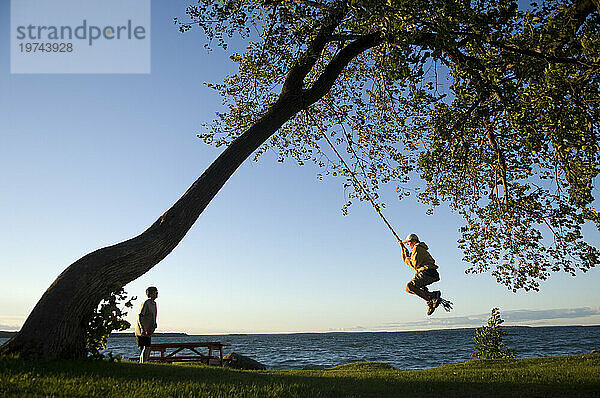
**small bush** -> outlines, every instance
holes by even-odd
[[[133,307],[132,301],[138,299],[135,296],[127,299],[127,294],[122,287],[118,287],[110,293],[102,300],[86,325],[86,340],[88,355],[93,358],[104,358],[100,351],[106,348],[108,338],[112,331],[120,331],[128,329],[131,325],[123,318],[128,314],[124,309]],[[111,361],[115,359],[110,352],[110,357]]]
[[[501,324],[505,321],[501,319],[498,308],[493,308],[487,325],[477,329],[474,338],[475,344],[473,357],[483,359],[514,359],[515,357],[514,353],[506,347],[503,342],[503,336],[507,336],[507,332],[502,329]]]

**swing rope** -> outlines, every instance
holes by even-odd
[[[382,212],[379,205],[377,205],[367,191],[356,177],[354,172],[349,167],[336,148],[322,129],[319,123],[316,123],[308,109],[305,109],[305,113],[308,115],[312,122],[319,130],[321,134],[338,158],[352,178],[354,182],[368,199],[375,210],[387,226],[399,243],[404,247],[402,241],[385,217]],[[453,310],[453,303],[446,299],[439,297],[440,303],[446,312]],[[350,147],[350,148],[354,154],[354,150]]]
[[[313,123],[313,125],[317,126],[321,134],[328,144],[332,150],[337,156],[347,171],[351,176],[354,182],[360,189],[370,202],[374,209],[384,222],[399,243],[402,244],[402,240],[395,231],[383,214],[379,205],[377,205],[367,191],[356,177],[355,174],[349,167],[341,155],[320,126],[320,124],[316,123],[311,114],[308,110],[304,110],[309,117]]]

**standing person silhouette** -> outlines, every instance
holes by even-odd
[[[440,304],[441,300],[441,291],[435,291],[429,292],[427,286],[440,280],[435,261],[428,251],[428,247],[425,243],[420,241],[417,235],[412,233],[407,236],[405,241],[401,242],[403,261],[410,267],[415,269],[416,273],[412,280],[406,286],[407,292],[418,296],[427,302],[428,308],[427,315],[431,315]],[[408,244],[410,251],[404,246],[404,242]]]
[[[157,306],[155,300],[158,296],[158,291],[156,287],[152,286],[146,289],[146,294],[148,298],[142,305],[138,317],[135,331],[136,341],[141,350],[139,362],[143,363],[147,361],[150,355],[151,349],[151,335],[156,330],[157,324]]]

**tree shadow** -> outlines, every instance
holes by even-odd
[[[14,377],[26,374],[39,378],[47,378],[71,385],[83,384],[88,380],[103,380],[102,388],[107,389],[113,386],[119,386],[113,392],[120,396],[139,395],[145,396],[144,391],[167,395],[191,394],[195,396],[222,396],[228,393],[232,396],[323,397],[402,397],[463,396],[484,397],[488,396],[519,397],[535,396],[552,397],[577,396],[600,397],[600,380],[574,383],[560,380],[534,381],[529,378],[519,382],[518,373],[507,373],[503,376],[492,374],[484,368],[472,368],[467,372],[456,374],[451,366],[441,372],[437,369],[426,371],[403,371],[390,368],[359,368],[355,371],[336,369],[313,371],[244,371],[192,364],[178,365],[162,364],[112,363],[105,361],[27,361],[6,358],[0,360],[0,372]],[[32,386],[27,387],[28,394],[46,395],[49,391],[42,388],[43,382],[39,388]],[[94,390],[100,396],[107,396],[100,391]]]

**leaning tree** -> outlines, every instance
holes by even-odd
[[[469,265],[466,272],[491,272],[498,282],[513,290],[535,288],[554,271],[584,272],[599,263],[599,252],[581,233],[587,223],[600,229],[600,217],[593,205],[595,180],[600,162],[600,149],[598,145],[600,48],[599,21],[600,0],[546,0],[521,8],[512,0],[211,0],[187,7],[185,20],[174,20],[182,32],[199,28],[209,44],[227,49],[228,40],[236,35],[248,41],[246,51],[230,55],[240,69],[221,83],[210,85],[223,95],[228,111],[219,115],[199,136],[207,142],[227,147],[175,204],[144,232],[130,240],[89,253],[68,267],[44,293],[17,335],[0,348],[0,353],[45,358],[78,358],[85,355],[85,323],[111,287],[124,285],[148,271],[176,247],[217,192],[247,158],[273,148],[280,161],[291,158],[302,164],[311,160],[324,169],[322,175],[345,175],[348,204],[369,194],[381,207],[377,192],[385,183],[394,186],[400,199],[412,194],[433,209],[444,202],[464,217],[459,244]],[[326,136],[343,150],[350,168],[344,168],[322,145]],[[365,190],[357,189],[351,173],[360,180]]]

